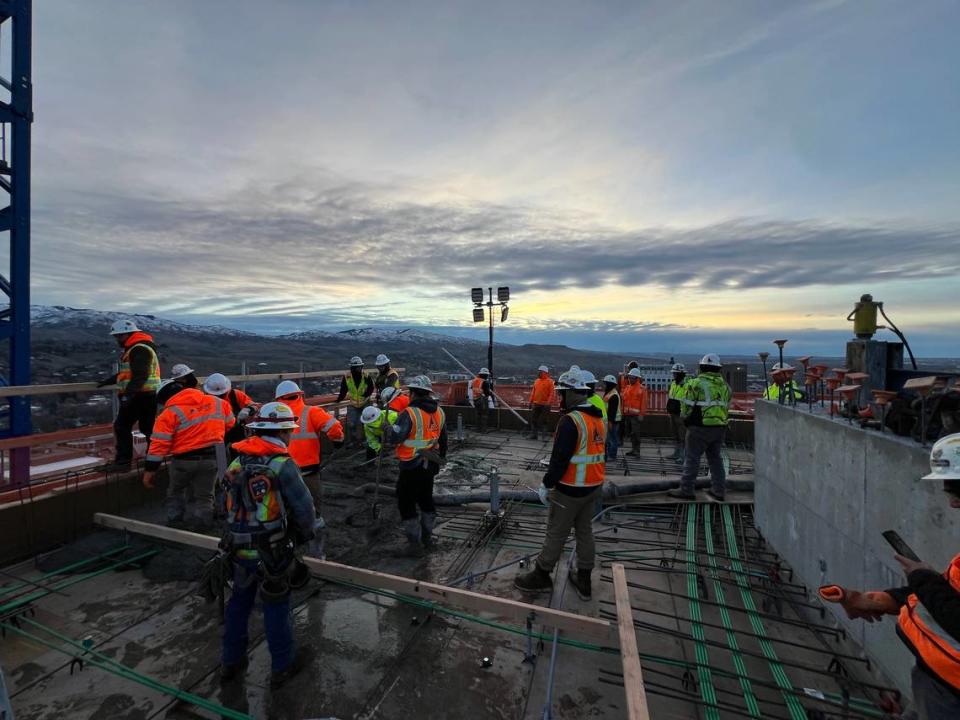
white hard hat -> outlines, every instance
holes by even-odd
[[[721,361],[718,355],[714,353],[708,353],[701,359],[699,364],[705,366],[717,367],[721,367],[722,365]]]
[[[171,380],[176,380],[185,377],[194,373],[194,370],[187,365],[182,363],[178,363],[173,366],[171,370]]]
[[[375,422],[381,415],[381,410],[373,406],[366,406],[361,413],[361,423],[365,425]]]
[[[127,319],[120,319],[113,322],[111,327],[110,334],[113,335],[119,335],[132,333],[140,331],[138,327],[134,321]]]
[[[557,380],[556,385],[558,390],[586,390],[590,389],[584,383],[581,375],[581,371],[578,368],[569,370],[561,374]]]
[[[632,368],[627,375],[631,377],[642,378],[642,374],[639,368]]]
[[[617,384],[617,380],[615,376],[611,374],[608,374],[603,378],[604,382],[615,384]]]
[[[297,419],[293,411],[288,405],[278,402],[268,402],[261,407],[252,421],[246,426],[252,429],[275,429],[279,430],[294,429],[298,427]]]
[[[575,364],[570,366],[570,371],[578,372],[580,371],[580,367],[577,365]]]
[[[388,386],[382,390],[380,395],[380,399],[382,403],[386,404],[392,401],[399,392],[399,390],[392,386]]]
[[[172,379],[163,379],[160,383],[158,389],[158,391],[163,389],[175,381]]]
[[[482,376],[485,375],[489,376],[490,375],[490,371],[486,367],[482,367],[477,374]]]
[[[418,389],[428,391],[432,391],[432,381],[426,376],[420,375],[414,377],[407,382],[408,389]]]
[[[677,363],[672,366],[672,373],[685,373],[686,371],[685,365],[681,363]]]
[[[538,372],[549,372],[549,368],[545,365],[540,365],[538,369]]]
[[[597,379],[592,372],[585,370],[581,370],[580,373],[581,382],[589,388],[595,386],[597,382]]]
[[[350,367],[357,367],[357,366],[361,367],[365,364],[361,357],[357,356],[353,356],[349,363]]]
[[[390,360],[388,356],[381,353],[376,358],[375,365],[379,366],[388,365],[390,364]]]
[[[921,478],[925,480],[941,480],[945,481],[960,480],[960,433],[946,436],[936,441],[931,450],[930,457],[930,473]]]
[[[776,372],[782,370],[793,370],[794,368],[788,364],[782,364],[778,362],[773,365],[770,372]]]
[[[214,373],[207,377],[204,383],[203,388],[206,393],[216,396],[221,396],[227,394],[230,390],[232,386],[230,379],[220,373]]]
[[[291,380],[284,380],[278,384],[275,391],[275,398],[279,398],[291,395],[298,394],[303,392],[299,385],[295,382]]]

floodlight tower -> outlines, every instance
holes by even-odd
[[[30,170],[32,107],[31,39],[32,33],[32,0],[6,0],[0,3],[0,32],[6,30],[10,39],[3,48],[2,66],[10,57],[11,78],[0,77],[0,187],[9,197],[9,206],[0,209],[0,232],[9,232],[9,278],[0,273],[0,292],[8,297],[9,305],[0,308],[0,340],[9,340],[9,358],[8,375],[0,378],[0,385],[29,385],[31,381],[30,358]],[[9,397],[8,424],[0,434],[9,437],[23,436],[32,433],[29,396]],[[11,479],[16,486],[29,482],[29,448],[18,448],[11,451]]]
[[[493,289],[491,286],[488,290],[488,299],[486,303],[483,302],[483,288],[471,288],[471,299],[474,304],[473,315],[473,322],[484,322],[484,307],[488,308],[489,326],[488,361],[487,366],[492,381],[494,377],[493,349],[494,345],[494,315],[493,308],[499,306],[501,310],[501,324],[507,320],[509,310],[508,303],[510,295],[509,287],[497,287],[497,302],[493,301]]]

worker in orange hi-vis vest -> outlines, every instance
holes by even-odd
[[[546,438],[548,432],[546,426],[546,421],[549,414],[555,390],[555,384],[549,373],[549,368],[545,365],[541,365],[538,369],[538,377],[534,382],[529,401],[531,409],[531,429],[529,439],[538,440],[541,427]]]
[[[492,387],[489,370],[484,367],[479,370],[477,375],[468,385],[468,399],[475,409],[477,426],[477,432],[486,433],[489,414],[492,401]]]
[[[625,440],[628,436],[631,441],[631,450],[626,453],[627,455],[640,456],[641,434],[641,424],[646,413],[647,401],[647,394],[642,375],[638,368],[633,368],[628,372],[625,386],[621,393],[622,410]]]

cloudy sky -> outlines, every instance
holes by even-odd
[[[503,339],[553,341],[601,348],[658,351],[754,350],[777,334],[797,338],[811,352],[841,351],[849,308],[862,292],[873,292],[925,355],[959,355],[960,161],[959,3],[951,1],[751,2],[397,2],[194,0],[47,0],[35,4],[34,302],[144,312],[268,331],[398,324],[481,332],[470,323],[469,287],[510,285],[514,298]]]

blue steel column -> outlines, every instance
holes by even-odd
[[[0,229],[10,231],[10,278],[0,283],[0,287],[9,297],[10,305],[4,322],[0,323],[0,338],[8,338],[10,342],[9,373],[8,385],[27,385],[31,384],[30,353],[30,185],[32,102],[32,0],[0,0],[0,26],[11,22],[12,78],[0,79],[0,83],[10,92],[10,104],[0,102],[0,120],[10,128],[9,182],[0,183],[10,196],[10,205],[0,212]],[[30,435],[32,426],[29,396],[21,396],[10,399],[8,436]],[[11,450],[11,479],[18,485],[29,482],[29,448]]]

